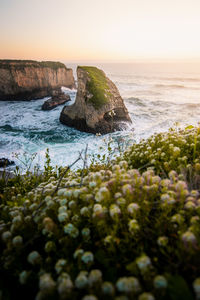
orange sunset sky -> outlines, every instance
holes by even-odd
[[[81,60],[126,61],[164,59],[177,59],[200,60],[200,0],[98,0],[0,0],[0,58],[74,61]]]

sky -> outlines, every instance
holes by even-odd
[[[128,61],[155,60],[200,60],[200,0],[0,0],[0,59],[27,59],[73,61]]]

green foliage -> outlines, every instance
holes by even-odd
[[[192,187],[197,188],[199,185],[200,154],[200,128],[191,126],[189,126],[184,129],[171,129],[166,133],[162,133],[156,134],[152,136],[147,140],[143,140],[138,144],[134,144],[125,152],[123,157],[128,163],[129,167],[134,168],[138,168],[142,170],[148,169],[150,167],[156,171],[156,173],[167,178],[167,174],[172,170],[182,174],[183,179],[187,180]]]
[[[39,62],[39,65],[44,68],[48,67],[49,68],[57,70],[57,69],[62,68],[66,68],[66,67],[63,63],[50,61],[41,61],[43,62]]]
[[[169,279],[169,284],[168,291],[170,299],[175,300],[192,300],[194,299],[185,280],[182,277],[178,276],[170,276]]]
[[[26,198],[25,194],[30,191],[41,183],[53,176],[57,177],[57,170],[54,170],[51,164],[51,160],[49,154],[49,149],[47,149],[45,154],[46,160],[44,167],[44,172],[40,171],[37,165],[32,169],[32,164],[36,157],[37,153],[31,154],[24,152],[22,156],[15,154],[15,158],[20,162],[20,164],[24,167],[20,169],[17,165],[14,172],[14,176],[10,178],[8,174],[4,171],[0,180],[0,203],[7,204],[11,206],[17,206],[22,205]]]
[[[111,136],[107,139],[105,138],[103,139],[104,145],[100,146],[97,154],[92,154],[90,158],[91,160],[90,169],[91,171],[94,170],[96,171],[96,169],[99,164],[99,168],[102,169],[104,165],[105,170],[106,169],[108,169],[111,167],[113,159],[116,157],[116,149],[112,146],[114,146],[114,142]],[[119,149],[118,150],[119,152]]]
[[[53,173],[53,167],[51,165],[51,159],[49,154],[49,150],[47,147],[46,151],[45,156],[46,159],[44,167],[44,175],[45,179],[48,179]]]
[[[106,77],[103,71],[95,67],[83,66],[77,68],[80,68],[87,72],[89,76],[90,80],[87,83],[87,88],[92,96],[88,101],[97,109],[101,108],[103,105],[107,104],[109,100],[108,99],[110,95],[109,91],[108,93],[109,88]]]
[[[14,69],[21,70],[25,68],[25,67],[44,68],[50,68],[56,70],[60,68],[66,68],[66,67],[63,63],[50,61],[44,61],[40,62],[32,60],[0,60],[0,69],[9,69],[9,70],[14,67]]]
[[[109,299],[190,300],[199,299],[200,283],[200,198],[199,189],[194,189],[194,182],[200,173],[199,161],[200,153],[198,128],[188,128],[184,130],[172,130],[167,133],[159,134],[132,146],[116,160],[105,164],[106,158],[100,157],[100,162],[82,170],[64,172],[60,169],[60,176],[53,175],[50,165],[49,153],[47,150],[45,175],[37,186],[32,187],[32,183],[24,182],[26,192],[11,199],[3,191],[4,201],[0,208],[0,269],[1,279],[0,288],[5,298],[12,299],[21,296],[32,299]],[[111,140],[107,149],[112,153]],[[12,284],[12,289],[8,290],[8,282]],[[93,295],[93,298],[87,298],[86,295]],[[160,155],[165,152],[166,156]],[[195,148],[195,159],[193,156]]]

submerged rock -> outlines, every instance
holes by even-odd
[[[117,88],[113,82],[107,77],[103,71],[95,67],[79,67],[77,69],[78,89],[75,103],[70,106],[65,106],[62,111],[60,117],[60,122],[68,126],[74,127],[78,130],[93,133],[99,133],[104,134],[126,128],[128,124],[132,123],[127,110]]]
[[[42,98],[47,96],[51,96],[53,91],[61,88],[62,86],[70,88],[75,88],[75,83],[72,70],[68,68],[63,64],[59,62],[40,62],[28,60],[0,60],[0,100],[29,100]]]
[[[42,106],[42,110],[51,110],[58,106],[63,104],[71,100],[70,96],[67,94],[65,94],[60,91],[61,92],[56,93],[52,96],[53,97],[49,99],[44,102]]]

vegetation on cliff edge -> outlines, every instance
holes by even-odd
[[[149,138],[131,146],[114,161],[98,163],[94,162],[87,168],[84,158],[83,168],[75,171],[65,167],[56,171],[51,168],[48,152],[44,176],[30,191],[30,182],[24,180],[25,191],[20,190],[22,185],[16,184],[13,178],[12,185],[5,181],[1,194],[0,219],[0,288],[3,299],[25,298],[34,299],[82,299],[86,300],[107,299],[125,300],[129,299],[148,300],[185,300],[200,299],[200,165],[200,129],[190,126],[184,130],[173,129],[166,133],[156,134]],[[79,158],[84,156],[83,152]]]
[[[85,66],[81,66],[77,67],[80,68],[87,72],[90,80],[87,83],[87,88],[89,92],[92,96],[88,101],[97,109],[101,108],[104,105],[109,101],[108,99],[110,95],[109,91],[108,93],[109,88],[106,77],[103,71],[95,67]]]
[[[0,69],[9,69],[9,70],[13,68],[19,70],[24,69],[25,67],[44,68],[50,68],[56,70],[60,68],[64,68],[67,69],[65,65],[64,64],[60,62],[46,61],[40,61],[42,62],[31,60],[0,60]]]

